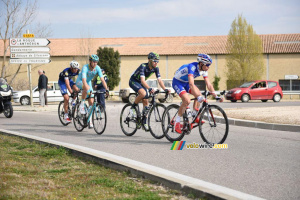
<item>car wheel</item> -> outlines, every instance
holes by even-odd
[[[232,102],[237,102],[237,100],[229,100]]]
[[[241,101],[244,102],[248,102],[250,100],[250,96],[247,94],[243,94],[241,98]]]
[[[25,96],[26,97],[21,97],[20,102],[21,105],[29,105],[30,104],[30,100],[29,97]]]
[[[275,102],[279,102],[281,99],[281,95],[279,94],[275,94],[273,98],[274,103]]]
[[[130,94],[129,97],[129,101],[132,105],[133,104],[137,96],[135,95],[137,94]]]
[[[128,103],[129,101],[130,100],[126,98],[122,98],[122,102],[124,103]]]
[[[267,102],[269,100],[260,100],[263,102]]]

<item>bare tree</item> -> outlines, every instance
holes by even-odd
[[[0,0],[0,38],[3,42],[3,61],[1,67],[1,77],[6,78],[11,77],[10,82],[11,84],[19,72],[20,73],[27,72],[21,70],[21,65],[19,65],[16,71],[11,71],[8,73],[9,64],[6,60],[9,44],[9,38],[20,37],[22,33],[25,33],[25,29],[31,24],[32,24],[35,18],[38,8],[37,4],[37,0],[32,1],[30,0]],[[43,36],[50,33],[49,26],[43,26],[38,24],[34,27],[38,27],[38,31],[36,35],[42,34]]]

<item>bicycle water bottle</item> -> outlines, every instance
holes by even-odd
[[[74,107],[76,104],[75,100],[73,98],[71,102],[72,107]]]
[[[89,115],[92,108],[92,106],[89,106],[88,111],[88,113]]]
[[[143,111],[143,115],[146,116],[148,113],[150,109],[150,107],[146,106],[145,107]]]
[[[188,118],[192,117],[192,115],[191,111],[189,107],[186,108],[187,116]]]

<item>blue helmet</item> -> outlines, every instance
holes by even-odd
[[[201,62],[205,65],[209,67],[212,63],[212,60],[209,55],[205,54],[198,54],[197,61],[200,62]]]
[[[99,57],[97,55],[93,54],[91,56],[90,54],[89,60],[91,61],[98,62],[99,61]]]

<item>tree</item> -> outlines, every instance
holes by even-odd
[[[219,90],[219,83],[221,79],[222,78],[216,75],[214,77],[213,86],[215,90]]]
[[[252,25],[248,24],[246,20],[241,15],[237,15],[239,16],[233,22],[228,37],[226,46],[228,54],[226,57],[226,65],[227,73],[226,71],[227,79],[227,88],[229,89],[237,86],[247,81],[260,79],[264,72],[263,53],[263,49],[262,42],[260,38],[254,31]]]
[[[3,61],[1,67],[1,72],[0,77],[6,78],[10,77],[10,84],[15,79],[18,73],[26,72],[27,70],[21,71],[22,64],[18,66],[17,70],[14,71],[12,70],[9,71],[9,62],[8,65],[6,60],[9,43],[9,38],[20,37],[22,33],[25,33],[25,29],[29,27],[29,25],[33,23],[37,12],[37,1],[27,0],[0,0],[0,39],[3,43]],[[32,29],[36,31],[35,34],[37,36],[44,36],[49,35],[51,31],[48,25],[44,26],[39,23]]]
[[[99,57],[99,66],[104,69],[109,79],[108,84],[108,86],[111,90],[119,84],[120,80],[120,55],[118,51],[115,52],[113,48],[109,48],[105,47],[103,48],[99,47],[98,51],[97,49],[97,54]]]

